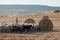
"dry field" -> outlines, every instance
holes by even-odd
[[[0,33],[0,40],[60,40],[60,13],[57,13],[49,12],[45,14],[35,14],[22,16],[18,16],[19,20],[20,23],[24,23],[24,22],[27,18],[31,18],[35,20],[36,24],[38,24],[40,20],[41,20],[43,16],[47,15],[49,18],[53,23],[53,25],[54,27],[52,32],[38,32],[28,33],[22,34],[10,33]],[[15,22],[16,17],[6,17],[2,18],[1,16],[0,21],[1,22],[9,22],[7,23],[11,22]]]

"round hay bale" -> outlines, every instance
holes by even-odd
[[[44,16],[43,18],[39,23],[39,27],[41,30],[42,31],[50,31],[54,28],[53,27],[52,21],[47,17],[49,16]]]
[[[36,22],[32,19],[30,18],[29,18],[27,19],[26,19],[24,23],[32,23],[32,24]]]

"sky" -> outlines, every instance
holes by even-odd
[[[55,6],[59,6],[60,8],[60,0],[0,0],[0,4],[5,4],[3,5],[7,4],[11,4],[10,5],[12,4],[23,5],[21,4],[26,5],[42,5]]]

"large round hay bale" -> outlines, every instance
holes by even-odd
[[[24,23],[32,23],[32,24],[36,22],[32,19],[30,18],[29,18],[27,19],[26,19]]]
[[[44,16],[43,18],[39,23],[39,28],[43,31],[50,31],[54,28],[53,27],[52,21],[47,17],[49,16]]]

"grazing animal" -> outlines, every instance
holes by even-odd
[[[32,25],[23,25],[23,29],[21,30],[25,31],[30,32],[30,31],[32,27]]]
[[[0,28],[0,32],[3,33],[9,33],[11,31],[9,26],[1,26]]]
[[[19,28],[19,27],[15,25],[16,26],[11,26],[11,32],[21,32],[21,28]]]

